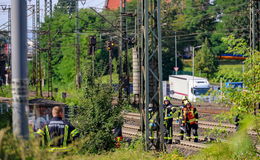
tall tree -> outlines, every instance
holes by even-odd
[[[198,52],[195,57],[195,64],[196,70],[201,71],[201,72],[206,74],[207,78],[209,78],[211,76],[218,70],[218,66],[216,58],[212,53],[212,49],[211,51],[209,44],[209,41],[206,39],[202,46],[202,47]]]
[[[226,44],[221,41],[221,38],[232,33],[234,35],[243,38],[248,41],[249,37],[249,9],[248,11],[249,1],[247,0],[215,0],[214,2],[214,6],[212,10],[214,12],[217,14],[216,20],[217,24],[216,25],[216,29],[213,33],[210,39],[212,43],[212,49],[214,53],[219,54],[224,53],[227,48]]]
[[[185,8],[183,12],[185,15],[185,23],[184,25],[186,29],[189,33],[195,33],[198,35],[195,37],[197,42],[201,44],[205,39],[206,38],[210,37],[211,32],[214,31],[215,27],[215,18],[216,16],[214,12],[211,12],[211,9],[213,5],[210,2],[210,0],[186,0],[185,7]]]
[[[58,0],[58,2],[55,6],[55,12],[53,13],[62,13],[73,14],[71,13],[75,12],[76,8],[76,1],[74,0]]]
[[[74,82],[76,72],[75,71],[75,35],[74,31],[75,27],[75,20],[76,20],[74,15],[70,16],[67,14],[55,14],[51,19],[49,18],[43,23],[41,27],[41,31],[46,33],[49,28],[50,23],[50,42],[49,41],[48,34],[45,34],[40,37],[40,45],[43,49],[44,66],[47,66],[47,63],[49,63],[46,58],[47,52],[47,47],[49,42],[51,46],[52,60],[53,71],[52,76],[53,74],[54,85],[57,81],[60,84],[68,84]],[[89,35],[97,35],[98,31],[104,26],[104,21],[96,14],[92,10],[88,9],[81,9],[79,12],[80,21],[79,19],[79,31],[81,32],[80,39],[80,48],[81,64],[83,67],[83,60],[91,60],[91,56],[88,55],[89,47]],[[107,54],[105,54],[103,49],[104,43],[98,40],[97,48],[95,56],[95,61],[96,69],[104,69],[108,61]]]

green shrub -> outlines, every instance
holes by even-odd
[[[13,137],[13,135],[11,134],[9,129],[3,129],[1,130],[0,131],[0,159],[3,160],[48,160],[57,159],[57,154],[53,153],[49,153],[45,150],[40,148],[39,142],[40,141],[32,137],[29,141],[23,140],[19,140]]]
[[[108,85],[97,84],[91,74],[86,74],[89,76],[86,76],[83,94],[79,96],[80,101],[77,108],[73,112],[77,114],[72,114],[72,119],[75,123],[76,127],[80,129],[81,132],[84,136],[84,142],[81,146],[80,152],[86,153],[99,153],[103,151],[108,151],[114,147],[114,139],[112,131],[116,126],[120,126],[122,124],[121,111],[121,106],[112,106],[112,101],[113,89]],[[91,73],[91,69],[86,69],[87,73]]]
[[[11,91],[11,86],[10,85],[8,86],[0,86],[0,97],[11,97],[12,96]]]
[[[0,129],[7,128],[5,127],[10,127],[12,123],[12,112],[11,111],[5,112],[1,114],[0,112]]]
[[[252,116],[248,116],[241,122],[241,126],[238,132],[230,137],[227,142],[224,142],[216,143],[205,149],[196,155],[189,157],[189,159],[196,160],[218,160],[222,159],[229,160],[247,160],[245,159],[255,160],[259,158],[257,155],[257,151],[256,150],[255,145],[248,135],[247,131],[252,128],[257,128],[257,121],[256,117]]]
[[[225,69],[221,70],[215,74],[214,78],[211,80],[214,82],[221,82],[219,81],[226,82],[230,81],[233,82],[241,82],[243,79],[242,75],[241,77],[241,72],[233,70],[229,70],[227,73],[227,70],[223,70]]]

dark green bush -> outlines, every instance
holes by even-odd
[[[12,124],[12,113],[9,109],[9,111],[5,111],[2,113],[0,113],[0,129],[7,128],[5,127],[10,127]]]
[[[84,142],[81,146],[81,151],[91,153],[98,153],[102,151],[107,151],[114,147],[114,139],[112,131],[116,126],[120,126],[122,123],[122,119],[120,114],[121,112],[121,106],[112,106],[113,90],[110,86],[106,85],[98,84],[93,80],[95,78],[89,76],[85,81],[84,92],[81,99],[79,106],[76,110],[76,114],[72,115],[72,120],[79,129],[85,138]]]

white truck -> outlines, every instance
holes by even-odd
[[[170,92],[170,97],[177,99],[182,99],[183,96],[186,96],[190,102],[195,102],[199,99],[207,102],[210,100],[210,96],[205,96],[205,95],[208,91],[210,87],[210,85],[207,79],[205,78],[198,77],[187,75],[171,75],[169,76]]]

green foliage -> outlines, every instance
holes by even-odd
[[[240,36],[248,40],[249,37],[247,33],[248,31],[249,17],[244,15],[249,15],[248,12],[248,1],[246,0],[216,0],[214,1],[215,5],[211,9],[218,15],[217,18],[216,28],[212,35],[210,39],[212,43],[212,47],[213,52],[217,55],[224,53],[227,47],[227,45],[221,41],[221,38],[232,33],[236,36]]]
[[[54,99],[59,102],[62,102],[68,105],[69,106],[76,106],[80,104],[81,99],[80,95],[84,94],[83,93],[83,89],[77,89],[73,88],[75,87],[74,85],[76,84],[68,84],[70,85],[63,87],[65,86],[58,86],[60,87],[58,92],[54,94]],[[64,100],[61,95],[62,95],[62,92],[64,92],[68,95],[67,96]]]
[[[126,105],[123,105],[123,110],[127,112],[131,112],[138,113],[140,112],[138,108],[134,108],[133,105],[128,104],[124,104]]]
[[[122,123],[122,119],[120,115],[121,110],[121,106],[112,106],[112,99],[111,95],[113,94],[113,89],[108,85],[104,85],[96,83],[94,79],[91,75],[91,67],[86,67],[86,77],[85,81],[83,94],[80,98],[81,100],[76,111],[77,114],[72,117],[73,121],[77,122],[76,125],[81,131],[86,138],[81,148],[81,152],[86,153],[86,152],[91,153],[98,153],[102,151],[108,151],[114,147],[114,139],[112,131],[116,126],[120,126]]]
[[[58,156],[56,152],[56,154],[50,153],[45,150],[40,148],[40,145],[39,140],[33,137],[28,141],[15,139],[8,129],[3,129],[1,130],[0,131],[0,159],[3,160],[7,159],[14,160],[22,160],[20,159],[27,160],[47,160],[56,159],[61,156]]]
[[[164,50],[163,51],[162,58],[163,64],[162,62],[163,74],[163,80],[168,80],[169,75],[172,75],[173,71],[174,71],[173,68],[175,65],[175,57],[173,53],[175,52],[170,52],[170,51],[166,49]],[[177,64],[179,68],[179,70],[182,70],[183,66],[182,68],[183,64],[182,66],[182,62],[178,57],[177,62]]]
[[[5,106],[2,104],[0,104],[2,108],[3,113],[0,113],[0,130],[4,128],[10,127],[12,124],[12,113],[9,109],[9,111],[6,111],[7,106],[3,107]]]
[[[54,84],[58,83],[60,85],[66,85],[75,81],[76,67],[75,57],[76,53],[75,45],[76,34],[74,33],[76,16],[74,12],[73,14],[69,15],[63,14],[56,14],[51,18],[47,18],[42,25],[41,30],[47,34],[40,35],[40,47],[43,48],[48,49],[49,39],[48,33],[45,32],[50,28],[50,33],[51,49],[52,57],[51,62],[48,62],[47,54],[47,50],[43,50],[42,54],[42,64],[44,73],[43,78],[47,78],[48,68],[48,63],[51,63],[53,68],[53,76]],[[80,56],[81,60],[80,64],[82,67],[84,60],[92,58],[88,54],[89,49],[88,44],[90,35],[97,35],[97,31],[104,26],[104,21],[95,13],[89,9],[81,9],[79,12],[79,31],[82,33],[79,35],[80,41]],[[108,60],[107,56],[103,56],[105,55],[101,48],[96,51],[95,62],[96,68],[104,68],[104,65],[106,65]],[[99,44],[103,47],[103,41]]]
[[[104,84],[109,84],[110,82],[110,75],[105,75],[100,78],[96,80],[98,81],[101,81],[103,85]],[[118,84],[118,74],[113,73],[112,76],[112,83],[114,84]]]
[[[55,10],[54,12],[55,16],[57,14],[65,14],[63,13],[72,14],[74,11],[75,13],[76,7],[75,9],[76,5],[76,1],[68,0],[58,0],[58,3],[55,5],[54,10]]]
[[[185,16],[186,14],[185,23],[185,28],[191,32],[195,32],[198,33],[197,37],[195,38],[199,41],[197,42],[203,43],[204,39],[210,36],[210,31],[213,31],[215,27],[214,28],[215,20],[215,16],[216,16],[214,12],[210,12],[211,5],[208,0],[192,1],[194,0],[186,0],[186,5],[184,11]]]
[[[115,160],[113,159],[120,160],[184,160],[184,157],[179,154],[178,151],[175,150],[170,153],[162,153],[150,151],[145,151],[143,147],[143,140],[141,139],[135,139],[131,142],[130,146],[122,144],[121,148],[112,151],[97,155],[98,154],[94,154],[78,155],[68,156],[64,157],[64,160],[75,159],[81,159],[83,156],[85,160]]]
[[[236,39],[233,35],[230,36],[222,39],[228,46],[228,48],[227,52],[230,53],[237,53],[247,55],[248,57],[245,61],[245,68],[246,66],[245,72],[243,76],[243,80],[246,90],[242,91],[238,90],[230,90],[226,92],[225,97],[230,100],[228,101],[234,104],[234,109],[238,111],[239,112],[241,112],[241,108],[246,113],[252,113],[254,110],[256,106],[256,102],[260,102],[260,97],[259,93],[260,89],[260,52],[258,51],[254,51],[253,50],[254,54],[250,55],[250,50],[246,43],[244,39],[240,38]]]
[[[208,40],[206,39],[204,44],[203,44],[201,49],[198,52],[195,57],[195,67],[197,70],[203,72],[201,73],[206,73],[207,77],[208,78],[214,74],[218,69],[218,66],[216,58],[212,53],[211,49],[209,47]]]
[[[11,86],[10,85],[8,86],[0,86],[0,97],[11,97],[12,95],[11,90]]]
[[[251,128],[259,128],[259,123],[257,127],[257,123],[259,120],[257,121],[256,117],[248,115],[241,123],[242,124],[240,130],[227,141],[225,142],[216,143],[205,149],[197,155],[189,157],[189,159],[198,160],[214,160],[218,159],[233,160],[247,159],[249,158],[253,160],[259,159],[258,158],[256,151],[255,145],[251,140],[247,133],[247,131]]]
[[[227,70],[221,70],[215,74],[214,78],[211,80],[214,82],[218,82],[222,81],[223,83],[226,82],[241,82],[243,79],[243,77],[241,77],[241,72],[237,71],[235,71],[231,69],[230,71],[229,69],[227,73]]]
[[[202,152],[195,156],[191,157],[191,159],[197,159],[204,160],[213,159],[211,160],[220,159],[232,160],[235,159],[239,160],[242,159],[258,159],[256,148],[256,144],[259,143],[259,131],[260,125],[259,113],[255,113],[256,103],[259,102],[260,95],[258,94],[260,89],[259,73],[259,69],[260,55],[259,51],[254,51],[253,50],[254,54],[250,55],[250,50],[246,43],[244,39],[240,38],[236,38],[232,34],[231,36],[224,38],[223,41],[228,48],[227,53],[232,53],[243,54],[249,56],[245,62],[246,70],[242,78],[246,89],[237,89],[227,88],[223,89],[225,100],[226,105],[231,106],[231,112],[225,118],[230,119],[235,116],[239,115],[239,131],[231,137],[225,142],[213,144],[212,146],[203,150]],[[254,141],[252,141],[248,134],[248,130],[256,131],[258,139]]]

